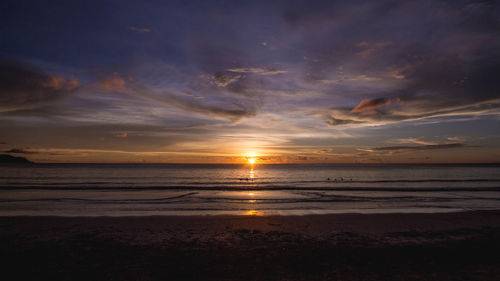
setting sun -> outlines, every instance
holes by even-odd
[[[252,152],[248,153],[246,153],[246,156],[245,154],[247,160],[250,165],[252,165],[256,163],[257,162],[257,158],[256,158],[258,155],[256,153]]]

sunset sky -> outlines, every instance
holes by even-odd
[[[433,163],[500,162],[500,4],[496,1],[202,1],[17,1],[3,0],[0,8],[0,153],[25,157],[36,162],[136,162],[159,163],[244,163],[249,155],[256,157],[258,163]]]

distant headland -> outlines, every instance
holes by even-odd
[[[0,163],[35,163],[31,161],[23,157],[17,157],[6,154],[0,154]]]

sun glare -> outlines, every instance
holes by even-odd
[[[247,153],[246,156],[248,163],[251,165],[255,164],[257,160],[257,154],[252,152],[251,153]]]

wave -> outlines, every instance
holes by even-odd
[[[222,186],[191,186],[175,185],[167,186],[163,185],[157,186],[121,186],[117,187],[107,186],[88,186],[84,187],[71,185],[67,186],[61,185],[25,185],[21,186],[0,186],[0,190],[26,190],[30,189],[43,190],[75,190],[88,191],[92,190],[97,191],[127,191],[170,190],[186,190],[201,191],[205,190],[232,191],[244,191],[274,190],[272,191],[289,190],[318,191],[390,191],[413,192],[453,191],[500,191],[500,186],[477,186],[459,187],[455,186],[435,187],[422,187],[418,186],[406,187],[374,187],[366,186],[362,187],[356,186],[340,186],[330,187],[326,186],[318,187],[307,187],[282,185],[238,186],[230,186],[226,185]]]
[[[430,183],[434,182],[439,183],[455,183],[486,182],[500,182],[500,179],[426,179],[412,180],[408,179],[388,180],[318,180],[276,181],[277,180],[268,181],[259,179],[255,180],[243,178],[237,178],[237,181],[233,178],[226,181],[188,181],[174,182],[142,181],[138,182],[116,181],[84,181],[80,182],[76,181],[52,182],[38,182],[28,181],[24,182],[8,181],[0,183],[0,185],[29,185],[34,184],[42,186],[45,185],[95,185],[106,185],[117,184],[139,185],[162,184],[166,186],[173,185],[211,185],[234,184],[238,185],[241,184],[245,185],[252,184],[311,184],[315,183],[330,184],[350,184],[363,183],[367,184],[388,183]]]

